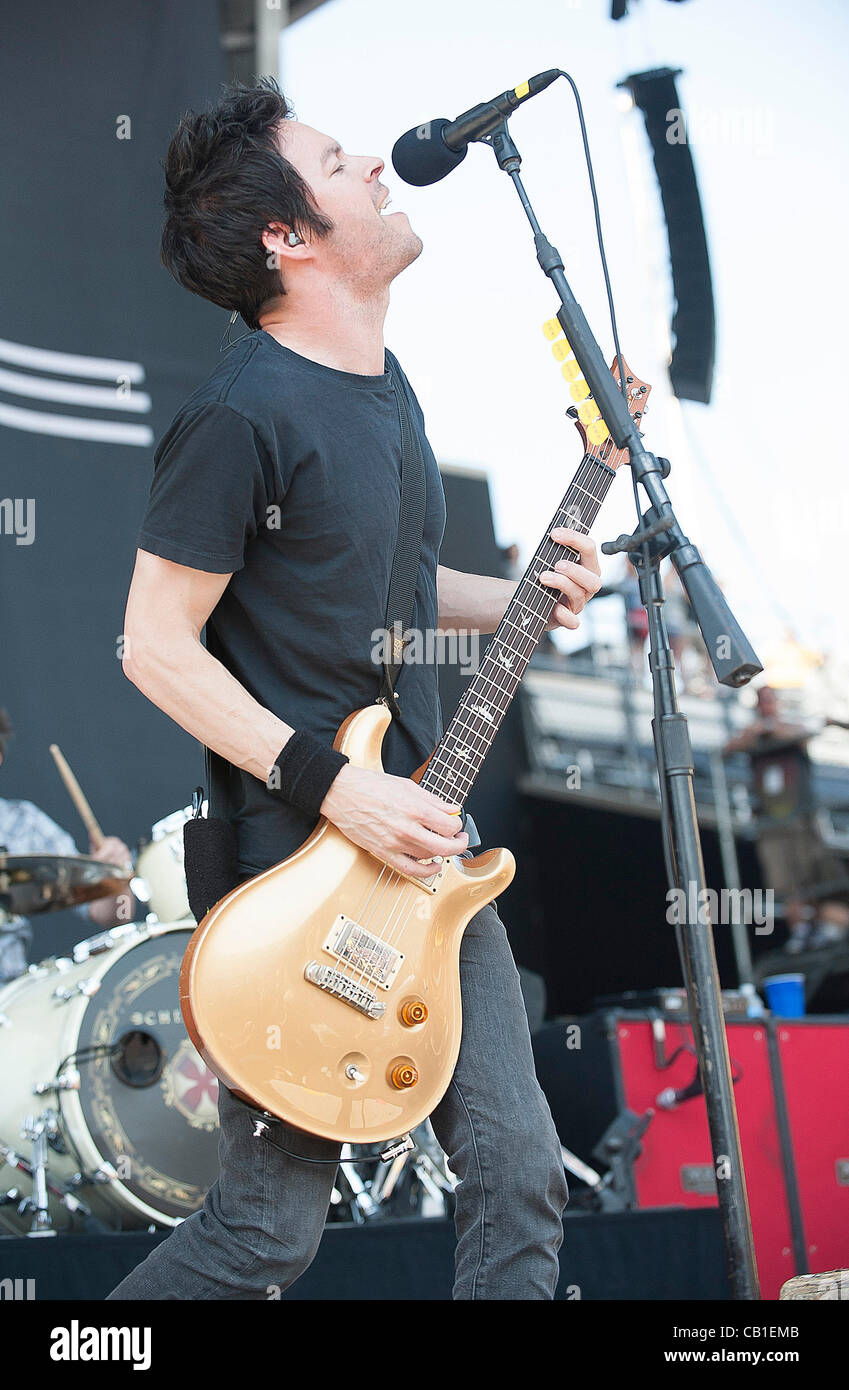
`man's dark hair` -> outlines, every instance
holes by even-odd
[[[0,708],[0,757],[4,756],[8,741],[13,732],[13,727],[8,712],[4,709]]]
[[[309,184],[280,152],[278,134],[294,113],[274,79],[262,77],[253,87],[235,83],[226,87],[221,99],[204,113],[186,112],[172,137],[163,166],[166,183],[164,203],[167,215],[161,242],[161,261],[181,285],[218,305],[239,312],[250,329],[257,329],[261,306],[285,293],[282,277],[261,240],[262,230],[280,222],[304,235],[304,228],[321,237],[333,229],[333,222],[313,206]]]

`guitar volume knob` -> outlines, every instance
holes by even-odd
[[[418,1080],[418,1070],[411,1062],[399,1062],[392,1069],[390,1073],[390,1079],[393,1086],[399,1090],[407,1089],[415,1085]]]
[[[414,999],[406,1002],[401,1008],[400,1015],[402,1023],[409,1027],[418,1026],[425,1022],[428,1016],[428,1008],[422,1000]]]

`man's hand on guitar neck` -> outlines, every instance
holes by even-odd
[[[555,605],[546,626],[546,631],[552,631],[562,626],[568,629],[577,629],[580,625],[577,615],[582,612],[586,604],[601,587],[600,567],[596,545],[591,537],[569,528],[557,527],[550,532],[551,538],[579,556],[578,561],[558,560],[552,570],[542,572],[537,576],[540,582],[560,592],[561,597]]]
[[[438,872],[439,863],[420,863],[420,859],[442,858],[462,853],[468,846],[468,833],[457,829],[457,814],[451,814],[452,803],[445,802],[410,779],[346,764],[335,777],[322,803],[321,813],[351,840],[399,872],[424,881]],[[460,805],[453,803],[454,813],[460,813]]]

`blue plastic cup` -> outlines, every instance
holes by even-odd
[[[785,1018],[797,1018],[805,1016],[805,1008],[804,975],[800,973],[786,973],[765,978],[762,983],[768,1006],[773,1014]]]

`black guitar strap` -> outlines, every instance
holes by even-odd
[[[388,637],[385,647],[385,657],[381,681],[381,694],[396,718],[402,718],[395,686],[403,664],[404,634],[411,624],[421,551],[426,503],[426,476],[421,444],[413,423],[411,403],[405,378],[394,355],[387,349],[385,353],[398,409],[402,445],[400,510],[398,532],[389,585],[385,626]]]

